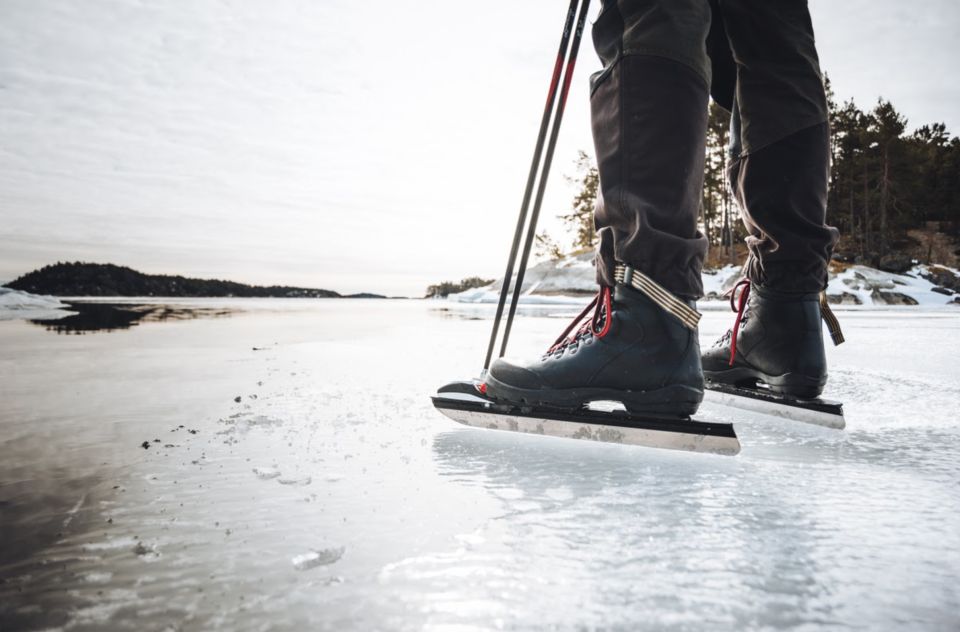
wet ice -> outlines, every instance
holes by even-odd
[[[458,427],[434,411],[426,395],[440,383],[471,374],[480,360],[490,314],[474,306],[464,319],[434,313],[434,302],[279,302],[255,304],[236,318],[153,324],[96,337],[62,337],[22,322],[0,322],[0,346],[18,369],[1,363],[0,490],[4,547],[0,564],[0,625],[3,629],[89,626],[317,628],[568,628],[679,629],[793,627],[950,629],[960,608],[960,447],[958,356],[960,319],[955,311],[849,310],[840,313],[849,342],[830,350],[830,397],[844,401],[849,429],[840,433],[705,405],[703,418],[734,421],[744,449],[737,458],[692,455]],[[558,307],[556,317],[521,317],[512,338],[516,355],[535,353],[554,338],[568,314]],[[707,310],[701,325],[705,345],[731,325],[725,312]],[[151,442],[178,430],[173,448]],[[252,351],[266,340],[278,342],[266,353]]]

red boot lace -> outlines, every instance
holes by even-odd
[[[564,349],[569,345],[575,343],[585,334],[589,333],[598,338],[604,337],[610,331],[612,308],[611,287],[601,286],[600,291],[576,318],[570,324],[547,351],[545,355],[550,355]],[[582,324],[576,332],[570,334],[587,316],[592,308],[594,312],[592,318]]]
[[[732,288],[730,296],[730,301],[731,309],[737,313],[737,315],[732,332],[731,341],[731,348],[729,366],[733,366],[736,353],[736,349],[738,334],[743,317],[750,291],[750,279],[742,279]],[[737,290],[742,287],[743,288],[738,297]],[[735,301],[739,302],[735,307]]]

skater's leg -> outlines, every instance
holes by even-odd
[[[732,132],[733,152],[728,175],[748,232],[749,256],[747,274],[753,283],[786,293],[818,292],[825,287],[827,266],[839,233],[826,224],[826,205],[829,170],[829,136],[826,102],[810,18],[805,0],[789,0],[773,3],[762,0],[729,0],[722,4],[725,27],[737,66],[736,102]]]
[[[601,192],[595,218],[601,242],[597,260],[597,274],[601,287],[592,319],[581,328],[564,334],[543,357],[523,365],[500,359],[489,370],[485,386],[490,397],[524,405],[574,408],[596,399],[620,400],[630,411],[687,416],[696,411],[704,392],[693,300],[702,294],[700,273],[707,240],[695,229],[702,184],[709,77],[705,40],[711,22],[708,0],[606,0],[593,30],[593,39],[605,69],[592,77],[591,107]]]
[[[591,111],[600,183],[595,219],[600,241],[597,263],[598,282],[614,286],[614,268],[618,262],[635,267],[678,296],[695,299],[702,295],[701,269],[707,242],[696,226],[703,181],[704,153],[710,73],[705,43],[710,24],[710,9],[706,0],[626,0],[605,2],[593,29],[594,42],[605,68],[591,78]]]
[[[737,66],[737,86],[731,124],[730,183],[747,229],[749,298],[741,301],[739,323],[703,355],[703,368],[707,379],[736,383],[763,382],[777,392],[804,398],[820,395],[827,376],[818,293],[826,286],[827,267],[838,232],[825,224],[829,157],[829,136],[825,96],[809,17],[804,0],[771,3],[760,0],[729,0],[721,4],[728,38]]]

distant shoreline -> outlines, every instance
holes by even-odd
[[[106,303],[115,302],[127,304],[148,303],[157,303],[193,300],[227,300],[231,299],[256,300],[289,300],[293,301],[308,300],[342,300],[346,299],[359,300],[427,300],[419,297],[368,295],[347,295],[308,297],[298,296],[177,296],[119,295],[100,295],[96,296],[84,295],[62,296],[47,294],[65,303]]]
[[[177,275],[162,275],[146,274],[128,267],[111,264],[80,262],[65,263],[59,262],[28,273],[10,282],[6,287],[33,294],[81,299],[88,298],[276,298],[375,298],[382,299],[407,297],[393,297],[367,292],[354,293],[345,295],[332,290],[278,285],[270,286],[250,285],[227,280],[190,278]]]

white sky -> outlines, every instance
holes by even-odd
[[[563,0],[497,3],[318,0],[141,0],[1,0],[0,9],[0,282],[58,260],[113,262],[149,272],[393,294],[420,295],[428,284],[476,274],[493,277],[501,273],[513,230],[566,5]],[[956,1],[811,0],[811,8],[822,60],[840,100],[853,97],[865,108],[883,94],[915,125],[942,120],[953,135],[960,134],[959,5]],[[561,176],[572,175],[577,149],[591,150],[586,79],[599,65],[586,33],[543,214],[547,226],[558,227],[554,215],[566,211],[573,192]]]

